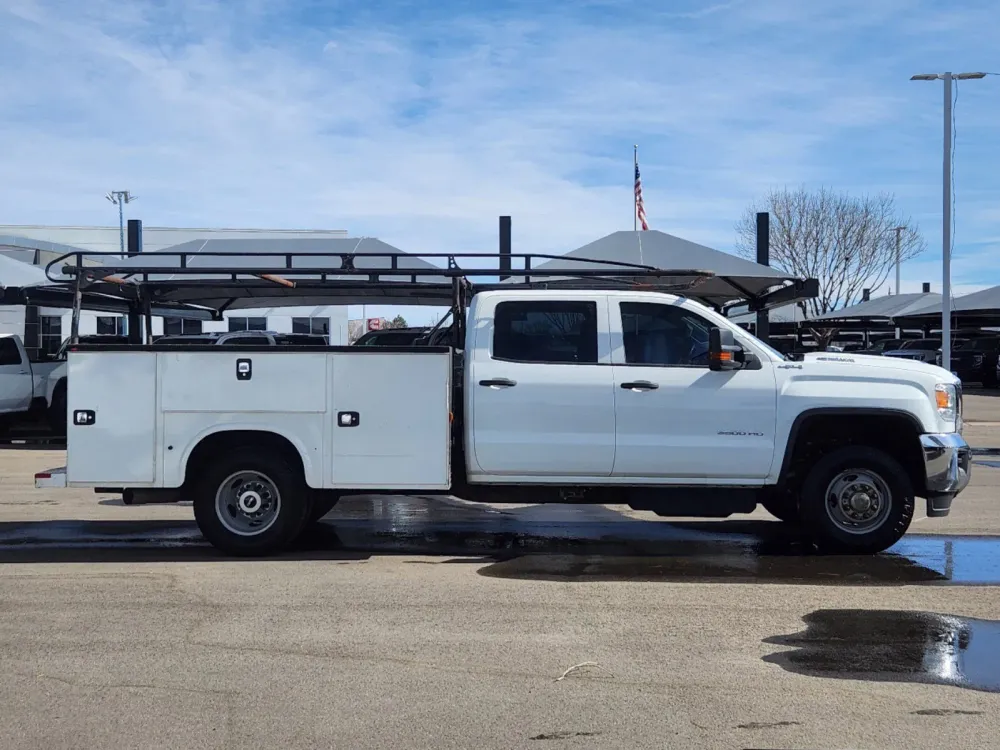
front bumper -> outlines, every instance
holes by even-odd
[[[932,517],[944,516],[949,513],[952,499],[968,486],[971,476],[971,448],[960,434],[956,433],[942,433],[920,435],[926,478],[927,516]]]

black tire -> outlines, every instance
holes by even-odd
[[[800,522],[800,516],[797,496],[790,492],[774,492],[765,494],[759,503],[773,516],[783,522],[796,524]]]
[[[800,508],[803,523],[822,551],[866,554],[881,552],[895,544],[904,534],[912,521],[915,507],[914,489],[909,476],[901,464],[882,450],[864,446],[853,446],[835,450],[818,461],[807,474],[800,496]],[[828,489],[831,493],[839,490],[842,498],[852,491],[870,500],[873,495],[881,499],[876,505],[880,509],[868,521],[869,529],[855,525],[851,532],[845,527],[858,523],[847,516],[832,493],[828,498]],[[861,492],[863,488],[874,492]]]
[[[292,542],[305,526],[312,508],[311,495],[300,470],[275,452],[253,447],[242,447],[211,459],[194,483],[193,502],[195,518],[201,532],[212,545],[227,554],[239,556],[266,556],[280,552]],[[260,523],[256,529],[252,528],[254,515],[242,512],[236,499],[239,492],[247,504],[258,504]],[[217,509],[217,495],[228,487],[231,501],[227,503],[223,494],[222,507]]]
[[[65,380],[62,380],[56,384],[53,392],[52,401],[47,412],[47,419],[50,429],[55,433],[59,435],[65,435],[67,424],[67,389]]]
[[[330,513],[339,501],[340,497],[336,495],[325,494],[317,494],[313,499],[311,508],[308,519],[309,524],[317,522]]]
[[[982,384],[985,388],[994,389],[998,387],[997,372],[995,367],[984,368],[982,379]]]

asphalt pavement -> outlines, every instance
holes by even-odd
[[[602,748],[993,748],[1000,733],[1000,532],[997,490],[1000,468],[1000,410],[989,396],[967,398],[967,438],[979,449],[972,483],[946,519],[918,519],[899,545],[881,556],[817,556],[763,511],[723,520],[670,522],[617,506],[481,506],[448,497],[347,499],[281,559],[225,560],[199,538],[188,505],[126,507],[116,498],[83,491],[36,491],[32,473],[64,462],[60,450],[0,449],[0,734],[3,748]]]

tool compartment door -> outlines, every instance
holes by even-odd
[[[370,351],[332,354],[332,397],[330,413],[332,435],[330,457],[330,486],[348,489],[422,489],[444,491],[450,488],[450,419],[452,358],[450,352],[404,353]]]
[[[157,426],[156,413],[156,353],[140,351],[109,352],[69,352],[67,367],[67,482],[71,485],[96,486],[145,486],[154,483]]]

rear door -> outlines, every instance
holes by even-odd
[[[609,477],[614,461],[615,412],[606,298],[584,295],[543,300],[531,295],[487,301],[477,313],[475,347],[471,355],[471,443],[470,470],[494,476],[583,477]]]
[[[33,396],[33,382],[30,365],[15,337],[11,336],[0,337],[0,413],[21,412],[29,409]]]

